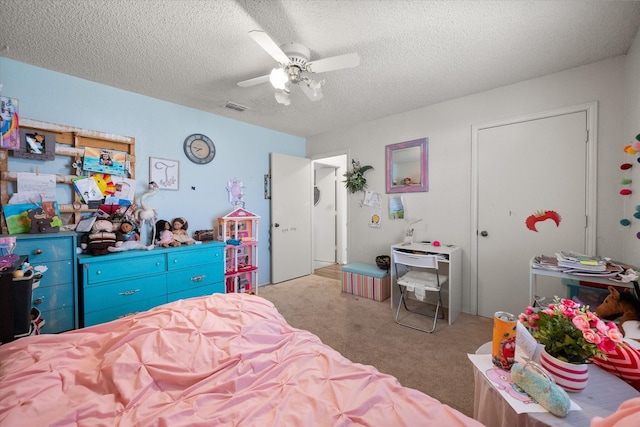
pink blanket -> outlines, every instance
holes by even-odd
[[[266,299],[245,294],[216,295],[179,301],[108,323],[61,334],[26,337],[0,347],[0,425],[156,426],[336,426],[359,425],[382,426],[477,426],[481,424],[419,391],[402,387],[395,378],[379,372],[373,367],[350,362],[309,332],[292,328]]]

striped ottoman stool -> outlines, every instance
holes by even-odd
[[[363,263],[353,263],[342,266],[342,292],[359,296],[378,301],[384,301],[390,297],[390,276],[388,271],[379,269],[377,266]]]

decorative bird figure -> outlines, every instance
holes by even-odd
[[[153,231],[151,241],[151,245],[155,244],[154,243],[154,237],[156,232],[155,227],[155,219],[157,215],[156,209],[147,205],[146,203],[146,199],[156,194],[159,190],[158,186],[153,180],[149,184],[149,189],[140,198],[140,208],[136,209],[134,213],[136,220],[141,224],[148,222],[152,225]]]

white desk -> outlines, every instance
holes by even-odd
[[[440,273],[448,275],[448,282],[443,287],[443,292],[448,292],[448,323],[452,324],[455,320],[461,311],[462,301],[462,283],[461,279],[462,271],[462,262],[461,258],[462,250],[456,246],[441,246],[437,247],[426,243],[413,243],[409,244],[399,243],[391,246],[391,255],[394,249],[400,249],[413,251],[417,253],[430,254],[441,254],[446,256],[449,260],[439,260],[439,267],[447,270]],[[396,276],[395,265],[392,258],[390,274],[391,274],[391,308],[396,309],[400,299],[400,291],[396,281]]]
[[[634,289],[633,283],[625,283],[613,281],[608,278],[601,278],[590,276],[584,276],[568,274],[566,273],[538,268],[533,268],[535,257],[530,260],[530,273],[529,296],[529,304],[533,304],[537,289],[537,276],[542,276],[555,277],[561,279],[566,279],[596,283],[608,285],[612,285],[631,288],[629,289]]]

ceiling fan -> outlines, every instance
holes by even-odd
[[[279,104],[290,105],[289,95],[292,84],[297,85],[313,102],[323,98],[322,87],[326,81],[322,80],[315,80],[310,77],[312,74],[357,67],[360,61],[359,55],[355,53],[341,55],[310,61],[310,50],[299,43],[289,43],[278,46],[266,32],[254,30],[248,33],[266,52],[278,62],[279,66],[273,69],[270,74],[242,81],[237,83],[239,87],[248,87],[263,83],[270,82],[276,90],[275,97]]]

